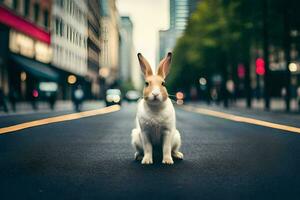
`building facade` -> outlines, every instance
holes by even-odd
[[[16,100],[27,100],[39,97],[40,86],[42,83],[49,82],[56,82],[59,78],[57,72],[51,68],[50,63],[52,56],[52,50],[50,45],[51,39],[49,29],[50,31],[51,19],[51,12],[52,0],[2,0],[0,3],[0,40],[1,45],[0,54],[0,89],[2,89],[6,95],[8,95]]]
[[[106,87],[113,87],[118,85],[119,79],[119,56],[120,52],[119,48],[120,38],[119,31],[120,17],[116,7],[116,3],[115,0],[101,0],[101,64],[100,75],[102,79],[105,83]]]
[[[121,19],[120,34],[121,38],[120,43],[120,78],[122,82],[129,82],[131,77],[131,73],[130,75],[132,63],[131,60],[133,51],[133,40],[132,36],[133,32],[133,25],[131,19],[127,16],[122,16]]]
[[[90,84],[88,92],[89,92],[91,98],[96,98],[96,99],[100,97],[100,93],[101,87],[99,78],[100,60],[100,50],[101,52],[100,45],[101,28],[100,23],[100,11],[101,9],[99,0],[88,0],[88,44],[87,42],[88,48],[88,70],[87,75],[89,79]]]
[[[159,54],[158,58],[157,63],[164,58],[167,54],[167,53],[172,51],[176,43],[176,41],[177,37],[175,37],[175,33],[173,29],[170,29],[166,30],[160,30],[159,33]]]
[[[170,0],[170,26],[168,30],[163,30],[159,31],[159,47],[157,63],[158,62],[165,56],[168,51],[172,51],[176,44],[177,39],[183,34],[188,22],[188,19],[192,12],[196,9],[198,4],[201,0]]]
[[[88,69],[88,49],[87,45],[88,39],[88,26],[87,13],[88,9],[87,6],[86,1],[76,0],[54,0],[53,4],[52,13],[52,38],[51,43],[53,50],[53,56],[52,65],[58,69],[61,70],[61,74],[63,82],[59,85],[63,91],[63,98],[68,99],[71,97],[72,85],[79,84],[84,85],[86,90],[86,77]]]
[[[121,18],[120,33],[120,78],[121,84],[126,84],[132,86],[133,86],[133,88],[137,90],[141,89],[142,77],[140,73],[140,70],[139,65],[137,61],[136,55],[136,51],[134,47],[133,38],[133,24],[129,16],[122,16]]]
[[[182,33],[185,29],[189,15],[189,0],[170,0],[170,29],[176,31],[178,35],[179,34],[183,34]]]
[[[133,47],[131,57],[131,62],[132,60],[131,67],[131,81],[133,86],[135,90],[142,90],[144,83],[144,79],[140,70],[140,65],[137,58],[137,52],[134,46]]]

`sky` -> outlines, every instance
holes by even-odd
[[[121,16],[129,16],[133,23],[133,38],[134,44],[136,51],[141,53],[149,62],[153,69],[155,68],[156,58],[159,44],[158,39],[158,31],[168,29],[169,25],[169,0],[117,0],[116,2],[118,10]]]

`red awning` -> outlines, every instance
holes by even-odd
[[[17,15],[10,10],[2,6],[0,6],[0,23],[4,24],[29,36],[40,41],[50,44],[51,41],[49,32],[43,29],[28,21]]]

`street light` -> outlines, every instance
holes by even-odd
[[[290,72],[296,72],[298,68],[296,63],[290,63],[288,67]]]
[[[203,77],[202,76],[199,80],[200,85],[205,86],[207,84],[207,80]]]
[[[71,83],[71,85],[76,83],[77,79],[75,75],[69,75],[67,80],[70,85]]]
[[[177,92],[176,95],[176,99],[177,99],[176,103],[179,105],[182,105],[183,104],[184,94],[181,92]]]

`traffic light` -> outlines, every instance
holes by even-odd
[[[265,74],[265,63],[264,59],[260,58],[257,58],[256,61],[256,74],[262,76]]]

